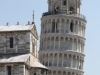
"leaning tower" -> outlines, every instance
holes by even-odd
[[[48,12],[43,13],[41,20],[41,27],[40,44],[40,49],[39,53],[40,57],[40,61],[43,65],[47,66],[50,70],[48,73],[48,75],[82,75],[84,74],[83,67],[85,53],[84,55],[85,36],[86,22],[87,22],[84,16],[80,14],[80,12],[81,0],[48,0]]]

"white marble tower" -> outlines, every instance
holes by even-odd
[[[40,62],[42,63],[50,69],[50,72],[49,70],[48,75],[82,75],[84,74],[83,67],[85,53],[84,55],[85,36],[86,22],[87,22],[84,16],[80,14],[80,12],[81,0],[48,0],[48,12],[43,13],[41,20],[41,28],[40,45],[40,49],[39,54]]]

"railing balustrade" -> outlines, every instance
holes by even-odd
[[[56,15],[60,14],[65,15],[69,16],[67,15],[72,16],[73,16],[81,18],[86,20],[86,17],[84,15],[80,14],[72,14],[70,13],[66,14],[68,13],[64,13],[58,12],[60,13],[54,13],[46,12],[42,14],[42,18],[43,16]]]

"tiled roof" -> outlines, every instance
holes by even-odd
[[[38,61],[34,61],[33,64],[34,65],[30,65],[35,68],[40,68],[44,69],[49,70],[48,68],[43,65]]]
[[[0,55],[0,64],[14,63],[25,63],[30,56],[30,54],[20,54],[22,55],[16,54],[18,55],[12,54],[8,54],[10,55],[4,54],[6,55]],[[34,59],[32,66],[31,64],[30,66],[34,68],[38,68],[48,70],[48,68],[43,65],[37,60]]]
[[[25,61],[29,58],[29,54],[23,54],[21,55],[0,55],[0,63],[10,63],[23,62],[27,62]]]

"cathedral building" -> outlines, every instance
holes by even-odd
[[[20,25],[19,22],[15,25],[9,25],[7,22],[7,25],[0,26],[0,75],[42,75],[47,73],[48,69],[48,68],[41,64],[38,59],[38,53],[37,44],[38,36],[35,24],[34,23],[33,21],[31,25],[29,21],[28,24],[24,25]]]
[[[86,41],[85,37],[86,21],[87,23],[85,16],[81,15],[80,12],[81,0],[48,0],[48,12],[43,13],[41,20],[41,30],[40,41],[40,45],[39,58],[41,63],[49,68],[51,70],[48,73],[48,75],[82,75],[84,74],[83,67],[85,54],[84,53],[85,39]]]

